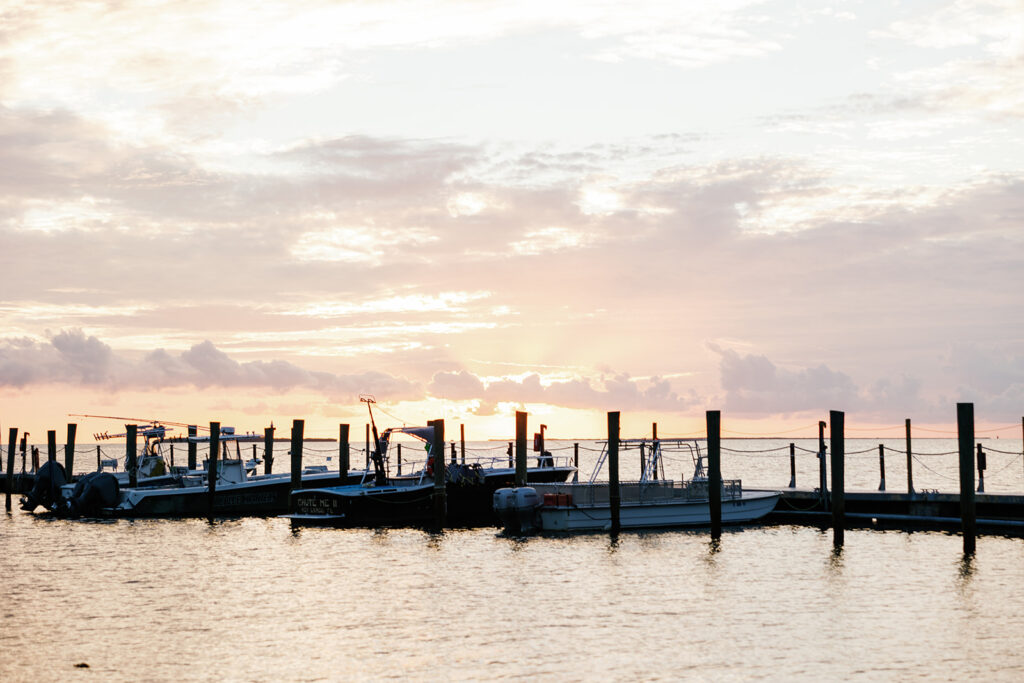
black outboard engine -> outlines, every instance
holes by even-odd
[[[115,475],[108,472],[93,472],[80,478],[76,485],[70,498],[57,510],[57,513],[74,517],[93,515],[102,508],[108,508],[117,505],[119,498],[119,484]]]
[[[21,498],[20,503],[22,510],[29,512],[34,511],[36,507],[43,506],[51,510],[60,500],[60,488],[67,483],[64,467],[55,460],[48,460],[36,472],[34,485],[31,491]]]

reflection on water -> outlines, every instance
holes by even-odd
[[[673,531],[572,536],[507,537],[492,529],[450,531],[294,529],[283,519],[113,521],[100,523],[41,520],[17,512],[0,518],[4,549],[0,562],[0,677],[4,680],[279,680],[528,678],[533,679],[779,679],[864,678],[1019,679],[1024,673],[1019,643],[1024,633],[1024,540],[979,536],[976,556],[963,556],[960,536],[945,533],[847,530],[844,548],[834,549],[829,531],[789,526],[725,529],[720,541],[710,541],[707,532]]]

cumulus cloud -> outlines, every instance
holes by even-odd
[[[113,391],[124,389],[157,389],[175,387],[215,387],[233,389],[263,389],[274,392],[304,390],[320,393],[334,400],[354,401],[360,393],[371,389],[377,394],[390,400],[400,400],[417,397],[422,390],[415,384],[403,378],[372,371],[342,375],[308,370],[283,360],[238,362],[206,340],[176,355],[164,349],[156,349],[139,358],[131,354],[120,353],[94,336],[88,336],[81,330],[64,330],[44,342],[21,337],[0,340],[0,386],[21,387],[40,384],[71,384],[103,388]]]
[[[822,365],[792,370],[780,368],[763,355],[743,355],[734,350],[709,343],[709,348],[718,355],[722,389],[725,393],[725,409],[745,415],[765,415],[834,409],[855,409],[861,406],[858,388],[849,376]]]
[[[695,396],[681,396],[674,392],[667,381],[658,377],[642,381],[620,374],[600,377],[596,383],[587,378],[544,380],[535,372],[520,378],[502,378],[485,380],[468,371],[437,372],[426,389],[431,395],[453,400],[478,401],[477,415],[491,414],[499,403],[540,403],[585,410],[642,410],[678,412],[691,408],[696,404]]]

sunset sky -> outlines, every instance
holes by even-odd
[[[234,425],[243,432],[304,417],[308,435],[336,436],[338,422],[364,423],[359,394],[373,394],[386,412],[381,427],[445,417],[473,439],[509,437],[517,408],[556,437],[601,436],[608,410],[623,411],[623,435],[702,433],[705,409],[721,409],[726,434],[812,436],[830,409],[845,410],[848,432],[899,436],[905,417],[936,432],[955,429],[956,401],[974,401],[979,430],[1020,439],[1024,404],[1024,6],[1018,0],[956,1],[489,2],[169,1],[25,2],[2,0],[0,21],[0,429],[61,430],[72,412]],[[83,435],[117,426],[78,420]]]

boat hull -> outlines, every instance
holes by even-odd
[[[636,529],[702,526],[709,526],[711,521],[709,501],[676,501],[625,503],[620,504],[620,530]],[[539,529],[546,531],[596,531],[611,529],[611,510],[608,504],[586,505],[547,506],[539,508],[537,515]],[[767,515],[775,506],[779,498],[779,493],[763,492],[750,492],[737,499],[723,500],[721,510],[722,524],[739,524],[755,521]]]
[[[406,475],[391,479],[391,485],[382,487],[339,487],[300,491],[293,494],[290,518],[301,524],[327,524],[341,526],[433,526],[438,522],[433,496],[433,482],[420,483],[418,475]],[[479,479],[463,479],[448,483],[445,489],[445,511],[443,523],[445,527],[467,527],[494,526],[493,497],[496,490],[514,483],[515,469],[481,469]],[[546,467],[527,470],[530,482],[563,483],[576,469],[571,467]]]
[[[410,526],[429,525],[434,519],[434,488],[432,483],[397,486],[365,487],[359,485],[300,490],[291,494],[292,521],[299,524],[329,524],[339,526]]]
[[[122,490],[120,505],[95,511],[96,515],[106,517],[185,517],[206,516],[210,514],[209,493],[207,485],[176,487],[144,487]],[[215,491],[212,512],[216,515],[268,516],[286,513],[289,509],[289,498],[291,491],[291,481],[289,475],[261,475],[239,483],[221,484]],[[364,476],[362,472],[350,471],[343,482],[338,473],[320,473],[303,475],[302,487],[318,487],[356,483]]]

